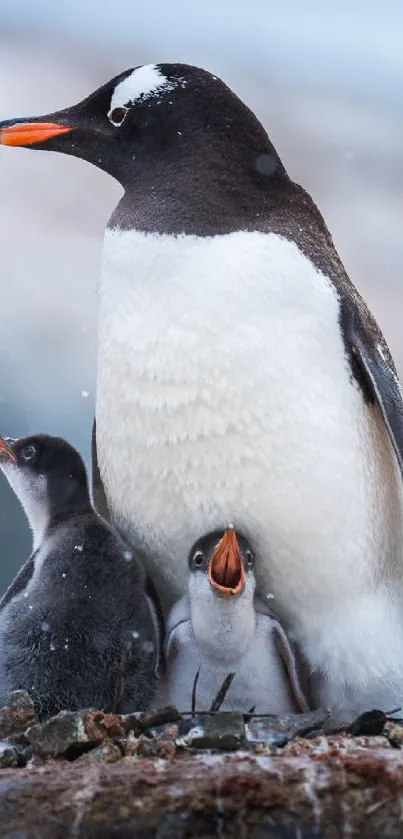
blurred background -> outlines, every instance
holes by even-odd
[[[399,0],[308,0],[283,0],[282,4],[266,0],[175,0],[146,3],[142,0],[70,0],[66,5],[49,0],[2,0],[0,7],[0,119],[46,113],[72,104],[124,69],[147,62],[180,61],[202,66],[221,76],[257,114],[268,131],[290,175],[311,193],[325,217],[347,270],[373,310],[389,342],[399,370],[403,373],[403,334],[401,326],[403,283],[403,52],[401,44],[403,6]],[[96,285],[99,254],[105,225],[121,189],[104,174],[81,161],[60,155],[0,147],[0,430],[14,437],[40,431],[64,435],[81,450],[89,466],[90,438],[94,406],[96,342]],[[5,481],[0,474],[0,595],[29,554],[31,541],[23,513]]]

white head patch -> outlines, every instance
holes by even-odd
[[[139,99],[143,100],[155,95],[175,89],[179,85],[184,86],[186,81],[180,80],[173,82],[163,75],[157,65],[144,65],[136,69],[120,83],[116,87],[112,96],[111,101],[110,108],[122,107],[132,103]]]

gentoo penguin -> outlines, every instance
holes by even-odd
[[[99,289],[99,343],[95,447],[104,496],[112,520],[133,545],[143,548],[166,611],[185,591],[188,546],[212,528],[223,529],[229,520],[253,542],[258,555],[257,590],[264,601],[267,590],[275,595],[276,615],[299,646],[311,676],[317,704],[332,707],[334,717],[348,720],[371,706],[386,710],[401,703],[403,695],[403,510],[402,487],[403,417],[402,395],[392,358],[377,324],[346,274],[322,217],[309,195],[290,179],[263,126],[227,86],[209,72],[182,64],[157,64],[127,70],[76,105],[43,117],[12,119],[0,124],[0,142],[68,153],[91,162],[119,181],[125,192],[112,215],[105,234]]]
[[[61,438],[39,435],[17,440],[0,439],[0,467],[22,504],[33,532],[33,552],[0,602],[0,703],[12,689],[27,689],[31,694],[41,717],[61,710],[91,707],[108,711],[145,709],[148,705],[155,688],[153,643],[153,624],[144,590],[141,570],[126,543],[91,508],[84,463],[77,451]]]
[[[264,603],[255,596],[255,559],[251,546],[245,538],[230,526],[225,532],[217,531],[209,534],[196,542],[189,555],[188,591],[174,606],[168,619],[165,651],[166,669],[156,700],[157,705],[174,704],[182,711],[191,711],[193,688],[195,684],[195,711],[209,711],[226,677],[232,672],[233,679],[220,710],[254,711],[258,713],[283,713],[309,710],[300,686],[294,656],[286,635],[278,621],[269,613]]]

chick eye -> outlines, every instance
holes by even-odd
[[[204,556],[202,552],[201,551],[197,551],[194,555],[193,560],[195,566],[200,568],[203,564],[204,560]]]
[[[32,444],[29,444],[22,449],[20,455],[21,453],[21,458],[26,461],[30,461],[34,459],[36,455],[37,451],[36,446]]]
[[[112,109],[108,114],[108,119],[115,127],[119,127],[123,122],[129,109],[123,106],[121,107],[117,107]]]
[[[247,550],[245,553],[245,557],[246,563],[248,567],[252,567],[254,561],[253,556],[250,550]]]

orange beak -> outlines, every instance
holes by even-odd
[[[0,437],[0,460],[5,459],[15,461],[16,459],[15,455],[13,451],[3,438]]]
[[[243,591],[245,583],[245,573],[240,549],[234,528],[228,528],[213,553],[211,557],[208,570],[208,574],[210,585],[222,595],[227,596],[238,595]]]
[[[3,127],[0,131],[0,143],[4,145],[15,146],[26,146],[43,142],[58,135],[72,131],[75,128],[53,123],[45,122],[14,122],[16,123]]]

